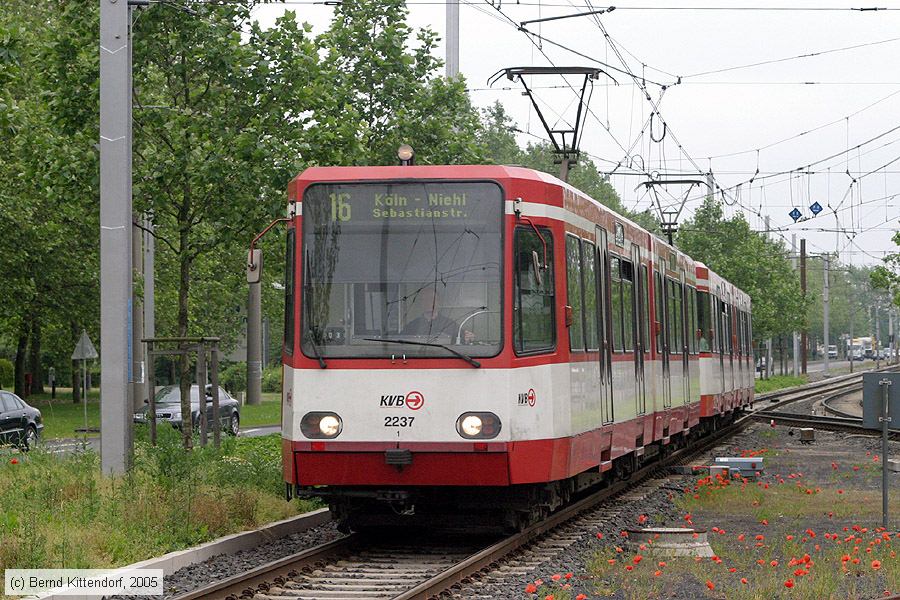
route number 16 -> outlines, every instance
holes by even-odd
[[[329,195],[331,202],[331,220],[344,222],[351,220],[351,211],[352,207],[348,202],[350,195],[346,193],[338,194],[333,194]]]

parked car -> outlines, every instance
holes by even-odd
[[[761,373],[765,372],[766,368],[766,357],[762,356],[757,359],[756,364],[756,371]]]
[[[837,359],[838,355],[837,346],[833,344],[829,345],[828,344],[828,349],[827,351],[829,360],[830,359]]]
[[[30,406],[12,392],[0,391],[0,444],[14,444],[24,451],[28,451],[36,445],[39,440],[44,427],[40,410]]]
[[[181,396],[179,386],[171,385],[162,387],[156,394],[155,401],[156,422],[169,422],[173,427],[180,429],[182,425]],[[219,386],[219,420],[223,431],[235,436],[239,433],[240,425],[239,402]],[[195,431],[199,429],[200,419],[199,386],[195,384],[190,387],[191,411],[191,420]],[[207,383],[205,393],[205,407],[208,431],[212,431],[213,423],[212,386]],[[133,414],[134,423],[148,423],[149,404]]]

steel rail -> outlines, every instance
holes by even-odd
[[[255,568],[175,596],[172,600],[195,600],[201,598],[213,600],[233,598],[251,597],[255,592],[266,591],[273,585],[280,585],[288,578],[298,575],[299,571],[323,563],[332,558],[350,552],[357,542],[356,534],[352,534],[347,536],[325,543],[259,566]]]

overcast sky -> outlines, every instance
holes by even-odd
[[[869,2],[772,2],[761,6],[785,8],[840,8],[846,10],[710,10],[714,8],[758,7],[756,2],[682,0],[615,3],[616,10],[598,17],[629,66],[625,69],[592,16],[580,17],[527,26],[547,39],[538,47],[512,24],[525,20],[588,11],[585,0],[560,0],[490,3],[466,0],[460,7],[460,67],[478,107],[501,101],[523,131],[520,142],[547,137],[519,84],[502,79],[488,90],[487,79],[499,69],[521,66],[592,66],[607,69],[619,85],[602,76],[595,84],[584,128],[582,150],[591,154],[602,171],[621,164],[611,180],[628,208],[647,209],[654,198],[636,187],[648,178],[638,172],[692,172],[712,170],[734,210],[743,210],[755,230],[765,228],[757,212],[770,217],[774,235],[807,237],[810,253],[839,250],[845,262],[876,264],[887,251],[897,250],[890,240],[900,215],[900,184],[900,2],[878,1],[892,11],[850,11],[845,8],[876,6]],[[533,77],[530,83],[552,126],[574,123],[575,95],[559,77]],[[266,24],[288,9],[321,33],[328,25],[334,8],[305,1],[257,8],[253,16]],[[553,41],[611,66],[646,78],[646,88],[668,126],[661,144],[653,141],[644,126],[653,108],[631,77],[554,45]],[[409,1],[411,25],[428,26],[445,36],[445,5],[439,0]],[[869,45],[815,56],[704,75],[698,73],[865,44]],[[664,207],[685,192],[685,188],[672,186],[660,195]],[[773,175],[834,156],[810,168],[815,174]],[[689,195],[682,221],[699,202],[702,192],[696,187]],[[807,219],[794,224],[788,214],[796,205]],[[808,207],[816,200],[825,210],[815,219]],[[658,140],[664,131],[655,119],[652,135]],[[660,84],[669,86],[660,100]],[[877,140],[855,147],[882,134]]]

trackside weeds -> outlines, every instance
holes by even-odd
[[[589,598],[614,598],[623,600],[721,598],[744,600],[782,598],[817,600],[869,599],[900,592],[900,532],[880,528],[881,512],[879,440],[817,431],[817,443],[806,448],[784,429],[755,426],[734,439],[740,446],[729,449],[730,455],[765,457],[765,471],[756,478],[711,476],[672,478],[668,498],[679,516],[665,526],[705,529],[715,555],[710,558],[688,557],[669,558],[654,554],[653,539],[644,544],[630,544],[626,529],[654,524],[654,517],[642,513],[633,522],[621,523],[621,533],[613,539],[597,532],[594,548],[583,573],[569,572],[561,564],[558,572],[541,573],[514,597],[536,600],[585,600]],[[900,488],[896,487],[891,506],[895,524],[900,517]]]

